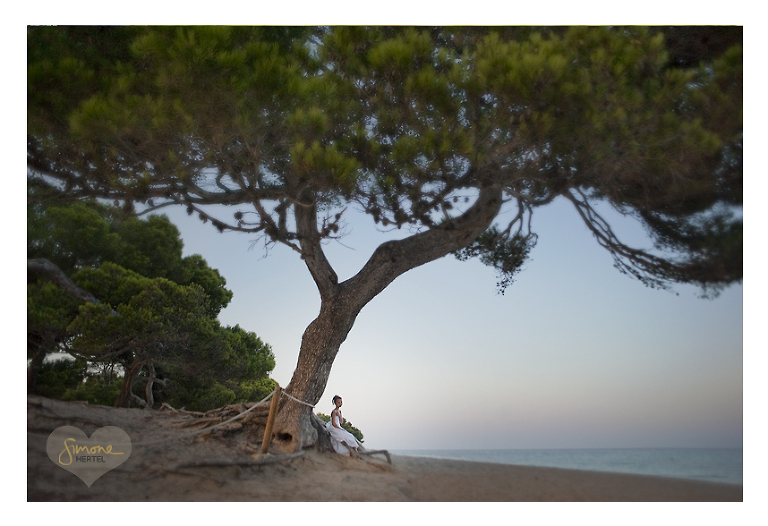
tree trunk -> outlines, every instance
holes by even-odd
[[[476,202],[462,215],[443,227],[428,230],[401,240],[385,242],[377,248],[365,266],[353,278],[338,284],[336,274],[322,251],[321,240],[317,230],[317,214],[314,206],[297,206],[296,211],[297,230],[300,234],[302,256],[320,292],[321,306],[319,315],[308,327],[303,336],[297,364],[293,377],[284,392],[311,405],[317,404],[325,390],[333,362],[341,345],[345,341],[361,309],[399,276],[412,269],[445,256],[468,245],[489,228],[502,205],[501,189],[488,187],[481,190]],[[312,426],[310,418],[312,408],[284,396],[273,432],[276,446],[288,453],[316,444],[318,431]]]
[[[155,396],[152,391],[155,381],[155,367],[151,362],[147,362],[147,384],[144,390],[144,398],[147,402],[147,406],[152,407],[155,403]]]
[[[351,329],[360,309],[343,300],[323,301],[319,316],[306,329],[303,337],[297,365],[293,377],[285,390],[289,395],[312,405],[317,404],[325,390],[333,362],[341,345]],[[287,451],[295,452],[302,448],[314,445],[317,440],[317,430],[313,427],[310,419],[312,408],[284,396],[273,432],[273,437],[277,446]]]
[[[121,387],[121,391],[119,396],[115,403],[115,407],[130,407],[130,403],[133,395],[132,388],[136,380],[137,376],[146,362],[143,360],[136,360],[130,368],[125,367],[125,375]]]
[[[48,353],[48,351],[41,346],[35,351],[28,367],[28,393],[31,394],[35,392],[36,382],[39,372]]]

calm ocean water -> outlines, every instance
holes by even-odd
[[[709,481],[743,485],[743,449],[558,449],[524,450],[393,450],[392,453],[401,455],[520,465],[638,474]]]

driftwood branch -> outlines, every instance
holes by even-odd
[[[128,396],[129,400],[135,403],[143,408],[147,408],[147,404],[146,401],[131,392]]]
[[[205,415],[205,413],[201,412],[192,411],[188,411],[183,408],[179,409],[176,409],[166,403],[162,403],[162,404],[159,410],[169,410],[174,412],[174,413],[192,416],[201,417]]]
[[[242,467],[267,465],[293,459],[303,455],[305,451],[301,450],[301,451],[287,455],[271,456],[266,456],[256,460],[212,461],[205,461],[182,464],[176,467],[176,469],[180,469],[194,467],[226,467],[237,466]]]
[[[388,463],[392,465],[391,457],[388,451],[386,450],[376,450],[370,451],[362,449],[361,449],[357,452],[361,455],[366,455],[368,456],[376,454],[383,454],[386,458]]]

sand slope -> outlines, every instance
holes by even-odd
[[[668,501],[743,501],[743,486],[641,476],[394,456],[390,466],[382,456],[362,460],[309,450],[299,458],[264,466],[191,467],[178,466],[211,461],[250,461],[257,451],[256,445],[247,443],[239,436],[227,437],[218,434],[190,437],[173,425],[179,419],[173,413],[132,409],[120,409],[63,402],[30,396],[28,400],[27,497],[29,501],[253,501],[275,502],[296,501],[369,501],[474,502],[499,501],[623,501],[645,502]],[[109,425],[123,428],[135,443],[184,436],[180,439],[143,446],[135,445],[128,461],[100,478],[89,488],[75,476],[56,465],[46,455],[46,441],[52,430],[65,425],[77,426],[89,436],[100,427]]]

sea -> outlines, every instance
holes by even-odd
[[[648,475],[743,485],[743,449],[719,449],[697,448],[673,449],[654,448],[642,449],[515,449],[481,450],[391,450],[390,452],[398,455],[518,465]]]

